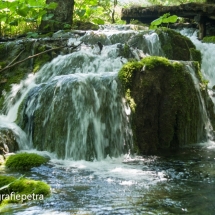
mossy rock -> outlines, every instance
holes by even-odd
[[[204,37],[202,41],[202,42],[207,43],[215,43],[215,36],[206,36],[208,37]]]
[[[48,159],[44,157],[34,153],[17,153],[19,154],[9,156],[7,160],[6,161],[5,166],[10,169],[17,170],[29,170],[34,167],[37,167],[41,165],[46,163],[48,160]]]
[[[45,196],[46,197],[50,195],[50,186],[44,182],[40,181],[37,181],[21,177],[17,179],[17,178],[11,176],[7,176],[1,175],[0,178],[0,189],[1,187],[0,193],[1,197],[2,197],[0,201],[1,205],[2,206],[9,203],[22,203],[29,200],[43,200]],[[6,187],[3,189],[1,188]],[[16,197],[20,196],[19,197],[19,198]]]
[[[198,50],[197,51],[195,46],[192,42],[188,37],[184,36],[177,32],[173,30],[166,28],[160,28],[155,31],[158,35],[161,43],[161,47],[164,53],[165,57],[171,60],[181,60],[186,61],[193,60],[197,61],[201,64],[201,54]]]
[[[1,129],[0,127],[0,154],[3,155],[7,153],[9,153],[17,151],[19,148],[18,142],[16,140],[16,134],[12,131],[14,130],[8,129]]]
[[[206,136],[206,132],[204,126],[204,122],[202,118],[202,113],[199,107],[200,99],[195,87],[192,77],[184,64],[177,61],[174,62],[162,57],[147,57],[137,62],[130,62],[124,65],[120,71],[118,76],[125,90],[125,96],[132,110],[132,126],[134,137],[135,146],[141,154],[153,154],[158,153],[163,150],[175,150],[188,144],[195,143],[205,140]],[[195,71],[197,79],[201,82],[201,76],[198,71]],[[193,69],[197,69],[196,63],[193,63]]]

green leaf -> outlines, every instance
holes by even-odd
[[[21,7],[23,8],[19,8],[16,10],[17,14],[23,17],[26,17],[28,14],[28,8],[26,7]]]
[[[99,25],[103,25],[105,23],[103,19],[97,18],[96,18],[92,20],[92,22]]]
[[[179,16],[173,15],[168,18],[170,23],[175,23],[177,21],[178,17]]]
[[[153,30],[154,30],[158,28],[157,25],[150,25],[150,27],[149,28]]]
[[[151,21],[151,25],[152,25],[156,26],[161,24],[162,22],[162,18],[159,18],[157,19],[152,22]]]
[[[8,24],[11,26],[18,26],[19,22],[18,24],[18,19],[14,20]]]
[[[50,2],[52,3],[46,5],[45,8],[48,9],[56,9],[56,8],[58,4],[54,2]]]
[[[28,32],[27,34],[27,38],[37,38],[38,37],[38,33],[34,32]]]
[[[80,9],[82,10],[77,10],[75,11],[76,13],[79,17],[83,17],[85,15],[86,11],[85,9]]]

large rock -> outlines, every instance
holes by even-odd
[[[163,28],[161,29],[157,29],[156,32],[158,35],[162,50],[163,50],[164,54],[165,57],[172,60],[182,60],[187,61],[191,60],[200,62],[201,64],[201,52],[198,50],[196,50],[196,47],[188,37],[184,36],[177,32],[173,30],[167,28]]]
[[[119,77],[125,89],[126,97],[133,113],[132,122],[135,143],[140,153],[155,153],[164,149],[176,149],[187,144],[198,143],[206,138],[206,131],[205,127],[207,123],[207,112],[206,114],[201,94],[198,81],[201,81],[201,77],[199,74],[195,63],[189,62],[190,65],[185,66],[185,63],[170,61],[162,57],[147,57],[142,60],[143,61],[126,63],[119,73]]]

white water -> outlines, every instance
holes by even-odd
[[[118,55],[122,46],[118,44],[114,45],[105,46],[100,55],[98,47],[94,43],[94,47],[87,45],[82,46],[80,52],[76,52],[65,56],[59,56],[50,63],[45,65],[35,77],[29,77],[24,85],[15,85],[13,89],[12,94],[7,97],[9,102],[7,107],[8,115],[1,118],[5,118],[4,123],[1,119],[0,124],[6,127],[17,126],[10,121],[16,118],[14,113],[17,113],[18,105],[27,92],[31,92],[31,95],[35,95],[29,103],[26,112],[30,117],[41,104],[42,92],[49,97],[45,90],[50,89],[52,101],[43,109],[46,114],[41,124],[45,130],[52,113],[56,114],[56,106],[60,106],[64,97],[73,99],[71,104],[77,117],[79,124],[71,133],[67,131],[65,159],[59,159],[56,153],[32,151],[28,150],[28,152],[35,152],[49,155],[51,158],[50,167],[41,167],[33,169],[31,177],[44,180],[52,186],[52,192],[53,199],[49,199],[43,204],[33,205],[28,208],[23,204],[24,209],[15,214],[74,214],[106,214],[112,214],[112,210],[117,214],[155,214],[162,213],[154,204],[154,199],[150,199],[151,192],[147,194],[144,190],[149,188],[154,185],[168,181],[167,183],[170,187],[165,188],[171,190],[173,181],[169,182],[167,178],[168,174],[181,186],[183,181],[188,181],[186,168],[187,162],[181,164],[174,161],[177,166],[162,167],[149,167],[148,163],[156,163],[159,158],[155,157],[148,158],[136,157],[133,159],[129,154],[121,155],[116,158],[107,156],[105,159],[101,153],[103,151],[101,143],[105,143],[103,134],[107,127],[98,115],[99,108],[107,103],[113,110],[121,110],[123,115],[108,113],[113,124],[113,137],[120,139],[125,137],[124,135],[117,137],[114,131],[118,128],[125,129],[125,124],[129,135],[130,129],[128,122],[130,110],[126,104],[124,98],[117,94],[119,87],[116,76],[118,71],[127,60]],[[86,131],[90,121],[92,122],[97,133],[96,137],[98,141],[98,158],[90,162],[82,160],[76,161],[69,160],[74,146],[78,147],[74,141],[72,146],[70,140],[72,132],[80,132],[84,142],[86,143]],[[178,214],[188,210],[183,207],[181,195],[178,201],[174,201],[165,197],[165,192],[163,197],[162,192],[157,196],[159,203],[162,197],[166,199],[164,208],[167,208],[175,204],[178,209]],[[146,213],[144,209],[145,205],[135,205],[138,200],[144,198],[153,202]],[[78,185],[83,186],[90,186],[90,191],[80,191],[74,192],[73,188]],[[65,122],[68,130],[71,130],[71,119],[69,113]],[[78,104],[91,98],[94,105],[88,106]],[[106,100],[105,94],[109,94],[113,101]],[[194,75],[193,79],[199,91],[198,84]],[[20,96],[16,99],[17,92],[22,92]],[[189,194],[192,195],[192,189],[188,188]],[[149,45],[154,38],[149,37]],[[121,141],[117,146],[121,146],[125,143]],[[193,190],[199,190],[199,187],[194,187]],[[71,91],[70,85],[76,89]],[[191,173],[197,171],[193,167]],[[75,207],[81,211],[73,211]],[[151,46],[150,51],[156,51]],[[159,48],[159,44],[153,46]],[[59,111],[65,110],[60,107]],[[59,92],[60,97],[56,97]],[[135,211],[138,206],[139,211]],[[135,48],[132,50],[137,53]],[[182,178],[183,174],[187,177]],[[74,153],[80,153],[78,150]],[[178,172],[174,170],[179,168]],[[103,95],[99,97],[99,93]],[[37,95],[37,90],[40,91]]]
[[[28,119],[25,131],[30,141],[29,148],[35,147],[39,150],[48,150],[57,154],[60,158],[71,159],[85,159],[89,151],[94,151],[87,159],[92,161],[95,157],[99,160],[104,159],[107,155],[114,156],[118,156],[128,151],[132,146],[132,135],[129,116],[131,111],[121,93],[121,87],[118,82],[117,77],[118,72],[127,59],[123,57],[124,43],[132,44],[138,38],[137,44],[134,44],[134,48],[130,47],[130,55],[138,60],[148,54],[153,55],[163,55],[158,36],[156,33],[143,34],[139,31],[130,30],[123,26],[115,28],[111,26],[105,26],[105,28],[95,32],[91,31],[87,32],[84,36],[72,38],[68,41],[68,45],[84,42],[80,47],[78,51],[67,55],[57,57],[45,65],[35,76],[31,75],[25,80],[18,85],[14,85],[10,94],[6,96],[6,103],[4,112],[8,115],[0,117],[7,123],[14,122],[17,116],[18,108],[28,93],[28,99],[25,103],[25,114]],[[208,129],[211,127],[209,122],[196,78],[191,68],[188,68],[191,72],[192,77],[199,95],[199,105],[202,109],[202,116]],[[36,128],[32,117],[39,113],[40,123]],[[101,51],[96,43],[99,41],[104,45]],[[205,65],[209,65],[203,60],[203,69],[207,71],[209,69]],[[25,149],[26,143],[22,143],[19,148]],[[36,130],[37,136],[34,135],[33,130]],[[200,42],[195,40],[194,42],[200,45]],[[43,108],[42,113],[37,111]],[[142,43],[141,47],[136,45]],[[211,75],[214,72],[207,72]],[[63,137],[60,133],[64,133]]]
[[[205,79],[209,81],[208,86],[210,88],[212,88],[215,84],[215,68],[214,64],[215,60],[215,44],[211,43],[202,43],[197,37],[197,32],[190,31],[186,29],[185,29],[181,31],[182,34],[190,38],[191,40],[195,45],[197,49],[201,51],[202,56],[202,60],[201,69],[203,75]]]
[[[141,33],[122,26],[114,29],[112,26],[106,26],[105,28],[95,32],[91,31],[87,32],[84,36],[72,38],[68,41],[68,45],[84,42],[80,47],[78,51],[67,55],[57,57],[45,65],[41,69],[36,75],[31,75],[25,80],[18,85],[13,85],[11,93],[6,96],[4,111],[8,115],[0,116],[7,121],[12,123],[16,120],[19,107],[23,100],[24,114],[27,119],[27,123],[24,128],[29,140],[29,148],[33,147],[39,150],[48,150],[55,153],[61,158],[78,160],[83,159],[92,160],[96,157],[99,161],[107,156],[118,156],[127,152],[132,148],[132,135],[129,116],[131,111],[123,97],[121,87],[118,81],[117,76],[118,72],[127,59],[123,57],[124,49],[123,43],[127,43],[132,38]],[[161,50],[157,34],[153,33],[143,35],[141,41],[147,45],[142,46],[148,50],[146,54],[158,55]],[[139,60],[146,55],[141,50],[130,47],[130,56]],[[98,40],[104,45],[101,51],[97,44]],[[26,143],[20,144],[20,149],[26,149]],[[32,119],[38,120],[36,125]],[[33,135],[36,131],[37,135]]]

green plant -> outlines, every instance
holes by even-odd
[[[116,8],[118,4],[118,0],[79,0],[75,1],[74,15],[74,19],[84,21],[84,22],[89,21],[95,24],[100,25],[107,23],[114,23],[117,21],[114,19],[120,19],[119,15],[120,14],[116,12]]]
[[[161,16],[157,19],[151,22],[150,29],[155,29],[160,25],[164,24],[175,23],[177,21],[178,17],[179,16],[174,15],[170,15],[170,13],[167,13]]]
[[[3,0],[5,1],[0,1],[0,36],[12,35],[24,33],[28,31],[34,31],[38,29],[39,24],[42,19],[50,19],[52,18],[52,14],[47,15],[47,11],[52,10],[50,9],[55,9],[57,5],[56,3],[45,4],[45,0],[36,0],[38,1],[32,0],[16,0],[12,1],[8,0]]]

